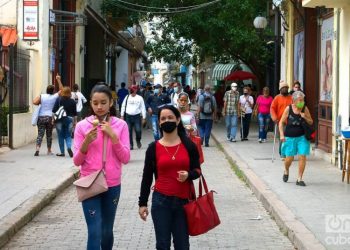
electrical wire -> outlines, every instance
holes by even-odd
[[[180,7],[156,7],[140,5],[135,3],[132,3],[121,0],[116,0],[116,1],[121,3],[130,5],[138,7],[151,9],[166,10],[175,10],[186,9],[190,9],[205,5],[211,4],[215,2],[215,3],[222,0],[216,0],[211,2],[199,4],[197,5],[188,6]]]

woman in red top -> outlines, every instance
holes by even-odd
[[[155,230],[156,238],[156,249],[170,249],[172,235],[175,249],[189,249],[189,237],[185,213],[183,207],[188,201],[190,193],[190,185],[191,181],[199,177],[200,171],[199,155],[195,144],[187,137],[185,129],[181,121],[181,116],[179,111],[173,106],[167,105],[160,109],[158,118],[160,126],[160,130],[163,135],[161,139],[150,144],[146,152],[141,189],[139,200],[139,214],[142,220],[146,220],[148,213],[147,203],[154,174],[155,178],[154,193],[153,191],[151,212]]]

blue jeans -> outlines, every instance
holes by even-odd
[[[186,216],[183,207],[189,201],[186,199],[182,199],[172,196],[167,196],[160,193],[156,191],[153,192],[152,201],[151,214],[154,225],[156,237],[156,250],[169,250],[171,243],[171,236],[173,237],[174,249],[179,250],[185,250],[189,249],[189,237],[187,225]]]
[[[159,124],[158,121],[158,115],[152,114],[151,121],[152,121],[152,125],[154,140],[159,140],[160,138]]]
[[[133,147],[133,130],[135,127],[136,137],[136,141],[139,142],[141,141],[141,127],[142,119],[140,114],[134,115],[130,115],[126,114],[125,117],[125,119],[128,125],[129,133],[130,147]]]
[[[237,126],[237,115],[226,115],[225,120],[227,132],[227,138],[234,139],[236,138]]]
[[[87,250],[111,250],[113,247],[114,239],[113,232],[113,228],[117,207],[119,201],[121,186],[119,185],[113,187],[109,187],[108,191],[100,194],[91,198],[87,199],[82,202],[83,211],[88,229],[88,235]]]
[[[73,118],[68,116],[66,116],[56,122],[56,131],[57,129],[59,147],[62,155],[63,153],[64,155],[65,149],[64,142],[66,142],[67,149],[71,149],[72,143],[72,137],[71,137],[73,129]]]
[[[212,119],[200,119],[199,122],[199,131],[202,143],[205,142],[206,147],[207,146],[209,145],[209,141],[211,133],[213,121]]]
[[[258,115],[259,131],[259,139],[266,139],[267,137],[267,132],[271,117],[270,118],[270,114],[263,114],[259,113]]]

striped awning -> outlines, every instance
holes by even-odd
[[[231,73],[235,65],[236,64],[216,64],[213,70],[212,76],[212,80],[223,80],[225,76],[226,76]]]

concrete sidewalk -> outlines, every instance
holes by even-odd
[[[74,175],[78,172],[78,168],[74,167],[71,159],[66,153],[66,157],[58,157],[55,155],[46,155],[46,139],[45,136],[39,157],[34,157],[35,147],[35,143],[13,150],[7,150],[1,149],[0,158],[0,167],[1,171],[0,178],[0,248],[18,231],[36,215],[39,211],[53,200],[57,195],[74,181]],[[53,139],[53,152],[59,152],[57,140]]]
[[[250,132],[248,141],[227,142],[226,137],[226,130],[223,122],[213,125],[212,138],[219,143],[227,157],[232,159],[243,173],[248,184],[252,189],[283,230],[298,249],[350,249],[350,232],[348,222],[350,218],[350,186],[341,180],[341,171],[329,163],[312,155],[307,160],[307,164],[304,176],[306,187],[296,186],[297,170],[298,166],[297,161],[293,162],[290,172],[289,180],[286,184],[282,180],[284,166],[278,154],[278,144],[275,153],[276,160],[272,163],[273,134],[269,133],[268,143],[258,143],[258,134],[256,129]],[[236,139],[240,139],[239,134]]]

